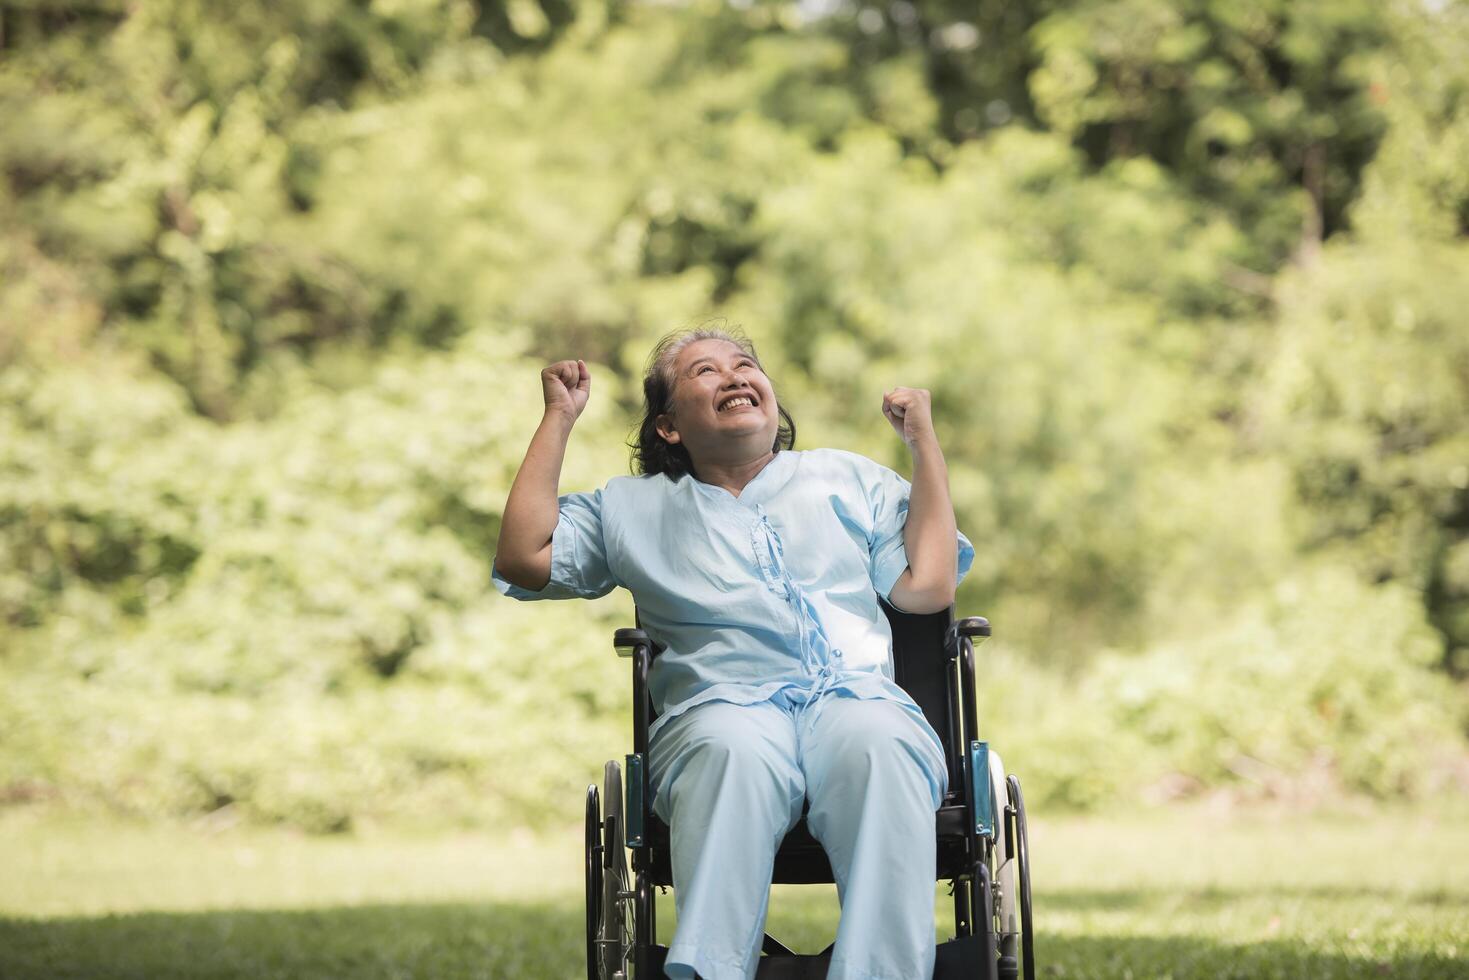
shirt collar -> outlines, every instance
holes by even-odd
[[[726,500],[753,508],[757,498],[761,500],[767,499],[789,479],[788,468],[794,460],[797,451],[787,449],[776,452],[774,456],[746,485],[738,497],[724,488],[700,481],[691,473],[687,474],[688,478],[696,487],[697,491],[716,498]]]

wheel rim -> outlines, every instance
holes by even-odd
[[[992,880],[993,902],[988,910],[995,935],[998,960],[996,973],[998,980],[1018,980],[1020,959],[1019,940],[1017,867],[1014,855],[1012,809],[1009,804],[1009,792],[1006,778],[996,764],[990,768],[991,791],[996,817],[994,838],[986,847]],[[995,764],[997,757],[992,754],[989,761]]]
[[[604,789],[605,815],[602,822],[601,877],[602,886],[598,932],[600,954],[601,980],[610,980],[624,969],[627,951],[633,945],[631,904],[626,894],[629,890],[629,879],[624,851],[621,771],[616,761],[608,761],[604,771]]]
[[[601,820],[598,790],[595,785],[589,785],[586,800],[585,872],[586,878],[586,931],[588,980],[599,980],[598,951],[597,939],[601,912],[600,906],[603,886],[601,851]]]
[[[1018,777],[1009,775],[1007,782],[1013,814],[1012,821],[1012,837],[1017,865],[1018,899],[1020,918],[1022,962],[1022,975],[1025,980],[1035,980],[1030,876],[1026,817],[1022,794]]]

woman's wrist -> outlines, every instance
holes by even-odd
[[[928,433],[913,440],[908,446],[915,464],[926,463],[944,465],[944,458],[942,450],[935,435]]]
[[[552,408],[547,408],[544,413],[539,428],[564,438],[569,436],[576,422],[576,415]]]

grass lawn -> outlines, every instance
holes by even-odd
[[[584,974],[580,831],[435,836],[379,832],[318,839],[277,830],[144,825],[62,815],[42,809],[0,810],[0,979],[96,977],[153,978],[573,978]],[[1221,813],[1192,809],[1093,818],[1033,819],[1038,956],[1044,978],[1469,977],[1469,823],[1461,809],[1302,816],[1273,811]],[[819,951],[834,933],[837,908],[832,888],[778,887],[768,930],[799,951]],[[673,918],[670,897],[660,899],[660,934],[665,943]],[[939,901],[941,935],[951,926],[948,902]]]

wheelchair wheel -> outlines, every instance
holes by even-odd
[[[597,937],[601,915],[601,899],[603,884],[601,845],[602,824],[598,791],[596,785],[589,785],[586,798],[585,855],[585,889],[588,980],[600,980],[599,974]]]
[[[1018,901],[1020,920],[1021,963],[1023,980],[1035,980],[1035,963],[1033,947],[1033,929],[1030,870],[1025,809],[1018,777],[1012,774],[1007,779],[1009,802],[1006,808],[1006,814],[1009,843],[1016,863],[1016,877],[1018,884]]]
[[[1018,889],[1014,841],[1009,802],[1010,796],[1006,778],[999,755],[990,752],[990,787],[994,811],[1000,818],[995,822],[993,843],[986,847],[986,866],[991,884],[990,903],[986,907],[994,934],[997,958],[994,980],[1019,980],[1021,965],[1019,928],[1017,906]]]
[[[599,980],[626,980],[628,954],[633,944],[633,899],[624,847],[624,836],[621,769],[616,761],[607,761],[604,771],[604,791],[605,813],[602,822],[600,917],[597,932]]]

